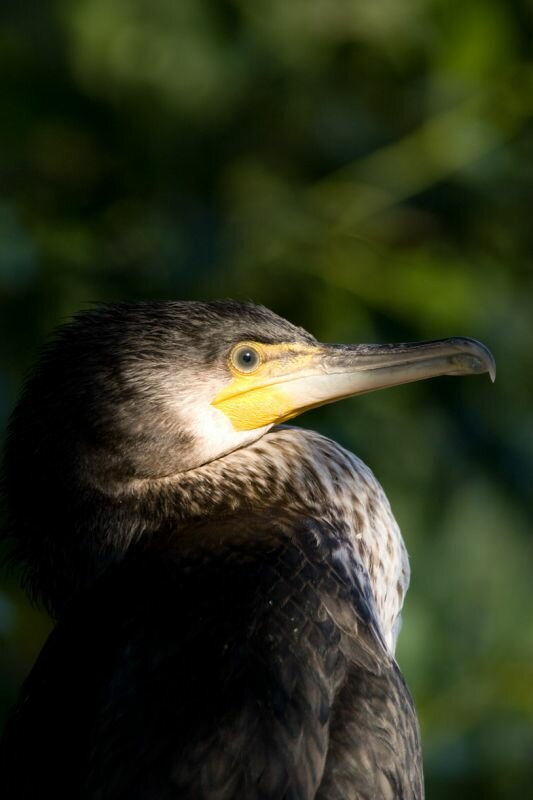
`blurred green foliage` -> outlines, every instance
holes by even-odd
[[[401,0],[253,0],[55,0],[2,0],[0,27],[1,124],[0,135],[0,426],[2,430],[39,345],[54,326],[91,301],[151,297],[188,298],[239,297],[262,302],[328,341],[410,340],[459,334],[479,337],[495,351],[500,373],[494,387],[485,379],[441,380],[399,388],[326,408],[301,419],[352,448],[370,464],[384,485],[410,548],[413,575],[398,656],[416,700],[422,726],[429,798],[522,798],[530,794],[533,777],[533,654],[531,492],[533,441],[531,348],[533,341],[533,81],[531,0]],[[0,706],[4,717],[51,626],[25,599],[14,576],[4,575],[0,591]]]

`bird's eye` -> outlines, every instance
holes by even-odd
[[[234,367],[241,372],[246,373],[250,373],[256,370],[261,365],[261,357],[258,351],[253,347],[249,345],[240,345],[233,350],[231,356],[231,360]]]

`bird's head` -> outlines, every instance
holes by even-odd
[[[54,467],[53,457],[62,454],[62,465],[103,488],[128,479],[154,479],[193,469],[261,437],[271,426],[286,421],[309,409],[346,397],[443,374],[494,373],[494,362],[489,351],[477,341],[461,338],[410,344],[366,345],[331,345],[318,343],[314,337],[265,308],[247,303],[225,301],[206,303],[165,302],[109,305],[82,313],[61,329],[46,351],[14,414],[8,461],[23,453],[25,475],[36,457],[43,477]]]
[[[95,536],[108,522],[101,510],[101,498],[114,498],[116,514],[120,514],[125,488],[195,469],[261,437],[269,428],[313,407],[345,397],[437,375],[494,372],[494,362],[487,348],[472,339],[451,339],[426,343],[391,345],[326,345],[263,307],[231,301],[204,303],[169,302],[108,305],[81,313],[61,329],[46,349],[13,415],[5,457],[5,485],[12,536],[26,543],[24,559],[28,560],[38,548],[39,526],[63,531],[63,546],[67,548],[79,525],[90,525]]]

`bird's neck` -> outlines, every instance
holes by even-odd
[[[182,541],[194,542],[194,523],[247,511],[281,514],[285,511],[325,521],[336,538],[334,554],[348,568],[352,565],[366,576],[384,638],[393,652],[404,597],[409,581],[409,566],[402,538],[382,489],[370,470],[356,457],[332,441],[314,432],[282,426],[271,430],[255,442],[195,469],[154,480],[128,480],[121,483],[86,484],[69,493],[47,499],[45,508],[52,517],[48,519],[29,514],[27,527],[18,532],[14,556],[25,568],[28,588],[36,598],[44,600],[54,616],[61,616],[75,597],[110,567],[138,548],[162,550],[171,539],[173,548],[179,548]],[[54,513],[54,508],[61,508],[61,514]]]
[[[359,459],[334,442],[314,432],[283,426],[274,429],[252,444],[194,470],[158,481],[156,493],[162,506],[175,522],[177,538],[180,527],[193,521],[235,513],[241,509],[270,510],[282,514],[285,509],[328,522],[338,537],[337,556],[346,563],[354,558],[363,568],[368,577],[385,640],[393,652],[399,625],[399,616],[409,581],[409,566],[404,543],[384,492],[372,473]],[[154,491],[154,486],[143,489],[149,493]]]

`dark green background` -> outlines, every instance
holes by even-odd
[[[54,326],[91,301],[136,298],[249,298],[263,303],[327,341],[398,341],[461,335],[477,336],[493,349],[500,369],[494,387],[487,378],[441,379],[350,400],[303,417],[302,424],[316,427],[358,453],[374,470],[386,489],[410,550],[413,576],[397,655],[420,710],[429,798],[524,798],[533,792],[533,639],[531,497],[533,455],[532,384],[533,119],[532,2],[527,0],[401,0],[63,0],[2,0],[0,28],[0,426],[2,430],[39,345]],[[14,576],[3,576],[0,592],[0,707],[4,718],[50,627],[46,617],[27,603]]]

